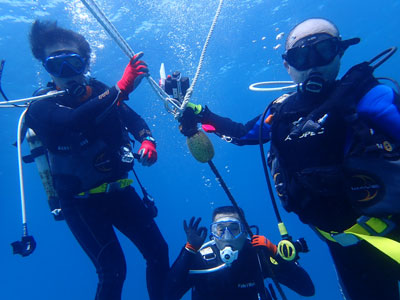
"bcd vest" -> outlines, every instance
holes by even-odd
[[[309,131],[303,122],[311,112],[316,111],[323,101],[303,99],[301,94],[296,93],[289,96],[282,102],[271,105],[270,110],[274,116],[271,128],[271,147],[268,161],[278,194],[286,210],[293,211],[298,214],[302,221],[326,230],[335,230],[340,231],[351,226],[360,215],[373,215],[377,216],[400,213],[400,204],[393,205],[393,199],[400,199],[400,189],[396,183],[394,174],[400,174],[400,165],[398,160],[400,156],[399,147],[386,136],[375,129],[371,128],[358,118],[351,120],[350,115],[351,110],[346,109],[345,113],[336,107],[329,111],[321,111],[315,117],[315,122],[309,126]],[[353,97],[355,105],[360,100],[359,95],[354,93]],[[300,132],[296,132],[300,124],[305,129]],[[353,96],[347,95],[348,99]]]
[[[131,146],[129,136],[118,115],[118,110],[113,107],[98,124],[94,124],[84,132],[65,132],[47,145],[47,154],[51,172],[56,190],[60,196],[72,196],[89,190],[104,183],[112,182],[119,179],[127,177],[127,172],[132,169],[133,162],[125,162],[122,158],[124,151],[131,150]],[[101,94],[107,87],[102,83],[92,79],[89,83],[93,92],[92,97]],[[62,100],[61,104],[65,106],[68,101]],[[47,93],[51,88],[39,93]],[[61,101],[56,98],[52,101]]]

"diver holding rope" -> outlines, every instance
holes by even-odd
[[[338,273],[340,286],[345,297],[352,300],[371,299],[399,299],[398,282],[400,278],[400,237],[399,233],[400,195],[398,180],[400,169],[400,102],[398,93],[388,86],[381,84],[372,73],[395,52],[397,48],[390,48],[369,61],[354,66],[340,80],[336,80],[340,67],[340,61],[347,48],[360,42],[358,38],[343,40],[336,26],[325,18],[311,18],[293,27],[286,40],[286,50],[283,55],[284,65],[297,87],[296,91],[283,95],[271,103],[263,116],[258,116],[245,124],[237,123],[214,113],[207,107],[190,102],[180,121],[182,133],[190,137],[199,122],[203,125],[203,129],[214,133],[235,145],[258,145],[271,141],[268,162],[277,193],[285,209],[298,215],[302,222],[311,226],[328,245]],[[284,228],[281,232],[284,241],[288,239]]]
[[[36,155],[46,155],[49,163],[50,172],[59,201],[50,209],[58,214],[56,219],[64,219],[80,245],[94,264],[99,278],[95,300],[120,300],[127,267],[124,255],[114,229],[116,228],[134,243],[146,260],[146,276],[149,299],[162,300],[165,279],[169,268],[168,247],[154,219],[157,211],[143,186],[139,183],[144,194],[143,201],[131,185],[133,180],[128,177],[128,172],[132,170],[135,156],[143,166],[152,166],[157,160],[156,142],[145,120],[125,103],[140,83],[148,74],[147,65],[141,60],[142,52],[134,55],[126,67],[121,79],[112,87],[108,87],[103,83],[86,75],[90,64],[90,46],[82,35],[73,31],[59,27],[56,22],[42,22],[37,20],[33,23],[30,33],[31,50],[35,58],[42,62],[44,67],[53,79],[48,86],[35,92],[36,95],[45,95],[57,90],[66,90],[65,94],[31,102],[25,114],[25,126],[32,129],[44,146],[45,152]],[[141,144],[137,154],[133,154],[133,146],[129,133]],[[21,243],[13,244],[15,253],[24,255]],[[36,156],[32,153],[34,161]]]

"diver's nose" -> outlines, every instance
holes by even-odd
[[[234,237],[228,229],[229,228],[225,228],[224,235],[223,233],[222,239],[227,240],[234,239]]]

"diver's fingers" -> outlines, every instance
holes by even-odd
[[[201,217],[199,217],[193,225],[193,227],[196,231],[201,220]]]
[[[193,228],[193,224],[195,219],[194,215],[190,220],[189,224],[189,228]]]
[[[198,235],[202,238],[205,239],[207,235],[207,228],[205,227],[200,227],[198,231]]]
[[[140,149],[138,154],[140,155],[139,161],[141,162],[141,159],[142,161],[146,153],[146,149],[144,148],[142,149]]]
[[[140,53],[135,54],[131,60],[131,64],[133,64],[137,62],[144,54],[143,52],[138,52]]]
[[[188,226],[186,220],[184,220],[183,223],[183,225],[185,232],[188,230]]]

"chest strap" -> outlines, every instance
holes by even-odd
[[[88,196],[92,194],[94,194],[107,193],[121,190],[127,187],[133,183],[133,179],[124,178],[126,179],[121,179],[114,182],[108,183],[104,183],[88,191],[80,193],[76,196],[83,197]]]
[[[388,219],[363,216],[358,219],[356,224],[341,233],[335,232],[327,232],[315,227],[318,233],[327,240],[338,243],[344,247],[354,245],[362,240],[368,243],[400,264],[400,243],[392,239],[385,237],[386,234],[393,230],[396,226],[392,221]]]

